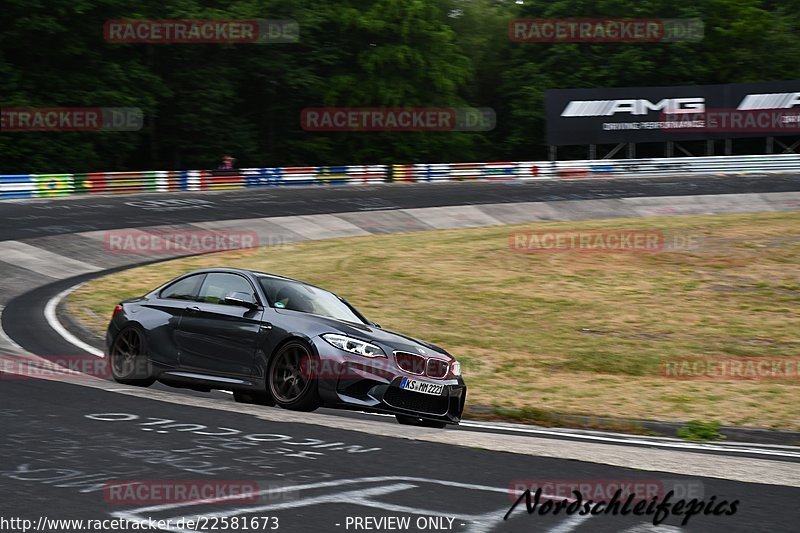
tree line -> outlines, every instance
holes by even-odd
[[[143,111],[144,127],[134,132],[0,132],[1,172],[76,172],[118,170],[213,168],[224,153],[237,157],[239,166],[286,166],[545,159],[543,94],[547,89],[560,88],[704,84],[795,79],[800,49],[800,0],[762,1],[750,0],[498,0],[183,0],[179,2],[104,0],[5,0],[0,52],[1,107],[138,107]],[[696,18],[704,22],[704,38],[695,42],[657,43],[518,43],[509,38],[509,22],[518,18],[578,18]],[[296,21],[300,32],[298,42],[255,44],[127,44],[107,41],[103,29],[107,21],[123,19],[271,19]],[[324,107],[413,108],[477,107],[494,109],[497,123],[491,131],[461,132],[321,132],[304,130],[299,120],[304,109]]]

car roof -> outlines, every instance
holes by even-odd
[[[299,283],[328,292],[333,292],[331,291],[307,282],[284,276],[249,269],[230,267],[208,267],[206,268],[199,269],[186,273],[189,274],[219,272],[229,272],[253,275],[259,277],[265,277]]]

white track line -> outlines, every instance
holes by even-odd
[[[638,446],[657,447],[666,447],[684,449],[694,449],[706,451],[721,451],[746,454],[769,455],[800,458],[800,447],[793,446],[740,442],[710,443],[681,441],[670,437],[650,437],[644,438],[633,435],[614,433],[605,433],[593,430],[589,431],[573,430],[562,428],[551,430],[533,427],[523,427],[519,424],[508,426],[501,423],[481,422],[473,422],[466,420],[462,420],[458,427],[483,429],[540,435],[551,437],[563,437],[602,441],[603,442],[630,444]],[[379,417],[395,417],[391,414],[356,411],[361,414]]]
[[[660,447],[706,451],[720,451],[734,453],[800,458],[800,447],[794,448],[798,451],[784,451],[758,448],[759,444],[752,444],[753,448],[741,448],[709,443],[701,443],[685,442],[676,440],[655,442],[633,436],[626,438],[598,435],[592,435],[576,432],[569,432],[562,430],[556,431],[534,428],[505,427],[501,425],[479,423],[464,421],[460,425],[467,427],[482,429],[489,429],[549,436],[564,437],[604,442],[628,444],[651,447]]]
[[[550,430],[531,427],[505,426],[501,424],[496,424],[462,421],[461,426],[478,429],[484,429],[553,437],[564,437],[616,444],[625,444],[651,448],[656,447],[715,452],[726,452],[734,454],[747,454],[784,457],[800,458],[800,447],[780,450],[761,448],[759,444],[739,443],[730,443],[726,446],[712,443],[697,443],[680,441],[676,439],[665,439],[661,438],[656,442],[635,436],[615,436],[618,434],[603,434],[599,432],[586,433],[577,431],[573,432],[566,429]],[[48,301],[44,314],[51,327],[67,341],[83,350],[99,357],[104,357],[104,353],[96,348],[85,343],[68,332],[57,318],[55,310],[62,299],[84,284],[80,283],[63,291]],[[393,416],[377,413],[364,413],[379,416]]]
[[[578,528],[581,524],[593,516],[589,515],[573,515],[568,518],[563,522],[559,524],[551,529],[549,529],[547,533],[568,533],[573,531]]]
[[[84,284],[81,283],[67,289],[50,299],[45,306],[44,313],[45,318],[52,329],[54,330],[65,340],[78,348],[98,357],[104,357],[104,352],[82,341],[73,335],[62,325],[57,316],[56,310],[62,299]]]

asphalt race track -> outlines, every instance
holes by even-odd
[[[4,223],[0,229],[0,240],[18,239],[86,231],[232,219],[365,211],[480,204],[647,197],[800,191],[800,175],[745,176],[735,177],[680,178],[640,178],[543,181],[451,182],[361,186],[271,187],[212,192],[155,193],[135,196],[78,196],[50,199],[7,201],[2,204]]]
[[[327,411],[306,415],[269,408],[236,404],[224,393],[203,394],[165,387],[138,389],[98,380],[45,380],[0,373],[0,458],[0,518],[28,519],[42,531],[79,531],[76,525],[58,527],[45,519],[81,519],[172,520],[158,529],[171,531],[212,530],[345,531],[555,531],[559,532],[796,531],[800,490],[800,449],[788,447],[677,447],[682,443],[635,438],[614,440],[575,434],[524,433],[520,428],[475,424],[441,431],[399,426],[388,418]],[[73,232],[256,217],[472,204],[657,196],[800,191],[800,176],[684,179],[674,178],[548,182],[458,183],[265,189],[204,193],[90,197],[4,202],[0,240],[63,235]],[[652,516],[528,515],[523,502],[506,520],[502,519],[515,499],[509,490],[520,484],[548,482],[560,486],[568,482],[602,486],[638,482],[660,493],[672,488],[678,498],[739,502],[734,516],[696,515],[681,529],[681,517],[671,516],[655,527]],[[42,355],[80,353],[46,325],[42,310],[49,298],[95,273],[43,285],[8,302],[1,317],[4,331],[25,350]],[[125,500],[108,483],[125,482],[155,486],[178,483],[257,488],[249,498],[192,502]],[[187,527],[186,520],[204,518],[204,527]],[[1,532],[23,530],[0,521]],[[407,518],[408,526],[393,527]]]
[[[571,518],[525,514],[523,505],[506,522],[502,518],[513,502],[508,490],[516,481],[578,479],[622,480],[663,483],[690,491],[700,491],[706,499],[740,500],[741,507],[734,517],[696,516],[689,521],[688,531],[767,531],[792,531],[795,525],[798,489],[612,468],[607,466],[391,438],[297,423],[266,423],[254,417],[149,400],[62,383],[8,379],[2,384],[3,463],[0,495],[5,515],[11,514],[36,521],[44,514],[49,518],[96,519],[112,516],[161,519],[222,513],[226,516],[276,516],[283,531],[344,531],[347,516],[443,516],[453,518],[453,531],[675,531],[663,525],[678,523],[671,517],[658,529],[646,528],[647,518],[604,515]],[[104,484],[113,480],[183,480],[256,484],[263,494],[238,505],[211,503],[189,505],[118,502]]]

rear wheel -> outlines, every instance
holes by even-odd
[[[410,425],[414,426],[442,429],[446,427],[446,423],[444,422],[435,421],[411,416],[403,415],[395,415],[397,420],[399,424],[404,425]]]
[[[269,390],[277,405],[286,409],[301,411],[312,411],[318,408],[321,404],[318,387],[318,382],[313,370],[313,355],[305,343],[298,341],[290,341],[279,349],[270,362],[268,377]]]
[[[146,387],[152,385],[156,380],[151,374],[149,361],[146,351],[146,345],[144,332],[136,326],[127,326],[118,333],[109,351],[109,362],[113,379],[118,382],[123,384]]]

